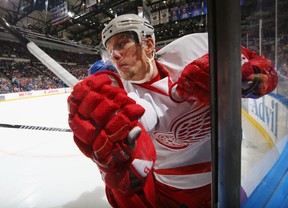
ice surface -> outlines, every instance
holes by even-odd
[[[65,132],[3,128],[0,127],[0,165],[1,169],[0,186],[0,208],[49,208],[64,207],[62,208],[83,207],[108,208],[109,206],[105,195],[104,184],[99,173],[98,169],[91,160],[85,157],[79,150],[73,141],[72,132]],[[65,128],[69,128],[67,121],[68,121],[67,98],[69,94],[56,95],[25,99],[10,101],[0,102],[0,123],[52,127]]]

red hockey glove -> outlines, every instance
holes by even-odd
[[[107,72],[101,72],[88,77],[74,86],[72,94],[68,97],[69,113],[69,124],[74,134],[74,141],[85,155],[91,158],[101,167],[110,172],[116,171],[133,158],[133,149],[127,140],[127,136],[132,129],[137,126],[138,120],[144,113],[144,109],[132,99],[128,97],[119,78],[115,74]]]
[[[271,61],[261,56],[257,56],[256,53],[242,47],[241,50],[242,77],[242,97],[247,98],[258,98],[267,94],[273,91],[276,87],[278,83],[278,78],[277,73],[274,68]]]
[[[121,163],[121,161],[118,161],[121,165],[120,169],[116,169],[111,171],[99,166],[101,174],[102,174],[102,178],[107,186],[113,189],[121,190],[121,192],[134,192],[142,189],[145,184],[146,180],[149,175],[151,176],[152,171],[156,157],[156,153],[154,145],[150,137],[140,123],[138,123],[139,127],[138,126],[131,130],[128,137],[128,141],[137,139],[136,145],[130,144],[130,149],[133,149],[133,159],[126,163]],[[129,147],[129,141],[128,144]]]
[[[171,99],[177,102],[187,101],[188,102],[193,102],[197,101],[209,106],[210,100],[210,84],[209,71],[210,73],[209,66],[209,58],[208,54],[207,54],[187,65],[184,69],[182,73],[177,82],[175,82],[169,90],[169,92]]]

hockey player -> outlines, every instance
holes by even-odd
[[[103,71],[107,71],[105,70],[111,71],[115,73],[117,73],[117,70],[116,69],[110,61],[103,62],[105,61],[102,60],[98,60],[93,64],[92,64],[88,70],[88,76],[95,74],[96,72]]]
[[[94,161],[99,168],[106,186],[106,193],[109,203],[114,207],[138,207],[211,207],[211,157],[209,64],[207,34],[192,34],[178,39],[162,49],[155,54],[155,43],[154,30],[150,23],[137,15],[129,14],[116,17],[103,29],[102,34],[103,43],[109,54],[112,62],[116,68],[120,77],[108,72],[101,72],[88,77],[76,85],[68,99],[70,109],[69,123],[74,135],[74,141],[82,152]],[[243,97],[252,98],[258,98],[274,90],[278,80],[277,75],[270,61],[242,47],[242,65]],[[155,55],[159,57],[156,61]]]

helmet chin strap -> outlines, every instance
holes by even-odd
[[[152,63],[154,59],[154,54],[156,53],[153,53],[152,58],[148,58],[146,54],[145,53],[147,63],[149,64],[149,71],[142,80],[129,80],[129,82],[137,84],[142,84],[146,82],[151,80],[152,76],[154,70],[153,65]]]

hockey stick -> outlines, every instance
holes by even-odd
[[[41,49],[33,42],[29,40],[21,34],[18,30],[14,28],[2,17],[0,17],[0,24],[21,42],[22,44],[26,45],[27,48],[31,54],[32,54],[42,63],[67,85],[72,88],[78,81],[79,80],[75,77],[64,68],[52,58]]]
[[[36,130],[51,131],[68,132],[73,132],[69,129],[63,128],[47,127],[39,126],[23,125],[20,125],[6,124],[0,123],[0,127],[9,128],[21,129]]]

